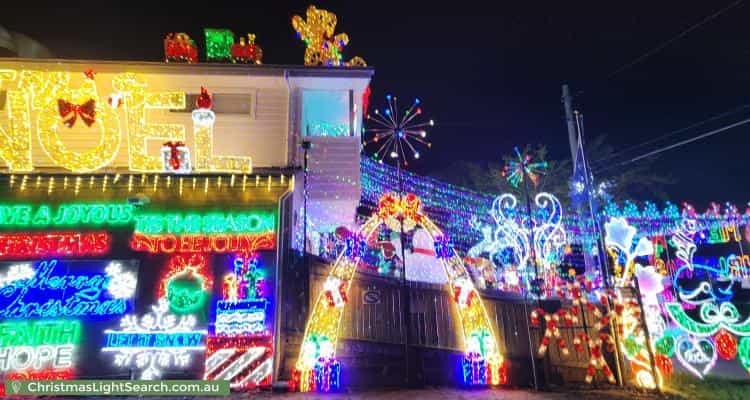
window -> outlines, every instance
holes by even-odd
[[[304,90],[302,96],[302,117],[301,128],[303,136],[327,136],[332,137],[353,136],[352,117],[351,109],[353,100],[351,91],[345,90],[330,91],[324,90]]]
[[[254,115],[254,94],[212,94],[212,110],[218,114],[242,114],[252,116]],[[199,94],[186,94],[185,102],[186,106],[184,110],[169,110],[173,112],[188,113],[195,109],[195,103]]]

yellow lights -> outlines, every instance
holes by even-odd
[[[147,144],[148,140],[169,141],[185,141],[185,127],[180,124],[166,124],[148,123],[146,116],[149,109],[185,109],[185,92],[146,92],[147,84],[143,79],[132,73],[125,73],[116,76],[113,80],[113,87],[121,97],[126,114],[126,123],[128,134],[129,167],[131,171],[149,172],[159,172],[163,170],[160,156],[147,154]]]
[[[205,88],[201,88],[202,92],[198,102],[202,103],[197,105],[199,108],[192,112],[195,143],[195,170],[203,172],[233,172],[252,173],[252,161],[251,157],[232,156],[220,155],[214,155],[213,142],[213,135],[214,125],[216,118],[214,112],[210,110],[211,96]]]
[[[11,172],[27,172],[32,170],[30,108],[30,94],[21,88],[14,90],[8,90],[4,84],[9,81],[16,81],[16,71],[10,70],[0,70],[0,88],[7,89],[5,106],[8,124],[4,127],[0,123],[0,157],[7,165]]]
[[[304,57],[305,65],[350,66],[366,66],[365,61],[359,57],[354,57],[349,62],[343,63],[342,51],[349,41],[347,33],[334,34],[337,22],[337,15],[326,10],[319,9],[312,5],[307,8],[305,18],[298,15],[292,17],[292,26],[301,40],[305,42],[306,46]]]
[[[32,172],[35,166],[32,156],[33,141],[37,141],[39,147],[46,156],[44,165],[58,167],[77,173],[90,173],[109,166],[113,163],[122,145],[122,141],[127,140],[128,164],[129,171],[149,173],[164,172],[163,155],[158,152],[148,153],[155,141],[159,146],[165,142],[185,142],[189,127],[182,123],[158,123],[150,121],[155,110],[185,109],[186,105],[184,91],[150,91],[146,79],[133,73],[118,73],[111,78],[111,88],[102,88],[93,71],[78,72],[0,69],[0,87],[6,94],[5,106],[0,115],[0,158],[11,172]],[[251,174],[252,170],[252,157],[245,155],[228,155],[214,154],[214,122],[216,117],[211,109],[198,109],[193,112],[193,142],[194,172]],[[110,90],[100,94],[99,90]]]
[[[345,305],[335,300],[339,298],[347,299],[351,282],[360,260],[356,254],[352,255],[342,253],[338,257],[332,267],[323,290],[319,293],[308,320],[299,355],[295,367],[302,377],[308,376],[318,359],[316,352],[326,353],[324,357],[334,357],[340,330],[340,325]],[[471,348],[470,342],[477,343],[477,333],[484,333],[480,338],[488,368],[498,372],[504,364],[504,357],[500,352],[491,322],[483,303],[460,257],[454,251],[452,255],[440,259],[449,279],[451,293],[465,293],[457,307],[459,314],[464,345],[467,351]],[[378,233],[378,229],[385,221],[379,211],[369,218],[361,228],[359,234],[352,236],[361,239],[365,243]],[[444,235],[433,222],[419,210],[417,205],[412,216],[426,230],[434,241]],[[502,384],[504,379],[500,374],[492,374],[491,384]],[[298,383],[301,391],[309,390],[309,382],[302,378]],[[395,204],[401,204],[401,197],[394,195],[390,195]],[[326,352],[322,352],[323,342],[333,347]],[[333,288],[340,287],[341,293],[333,293]],[[293,185],[292,178],[289,183]]]
[[[24,192],[45,193],[49,195],[55,192],[62,193],[71,190],[76,196],[83,191],[88,193],[97,192],[106,192],[116,190],[139,193],[152,192],[185,194],[198,193],[205,195],[225,192],[229,189],[239,192],[245,192],[253,187],[240,185],[232,186],[226,183],[232,176],[207,176],[201,177],[200,185],[197,177],[190,178],[156,174],[152,175],[133,175],[109,174],[66,176],[58,176],[43,174],[12,174],[7,176],[7,187],[18,192]],[[283,176],[269,176],[262,178],[269,182],[267,188],[254,189],[293,191],[293,186],[288,184],[293,180]],[[235,177],[247,182],[249,176]]]
[[[66,72],[49,72],[40,87],[33,87],[34,107],[38,109],[37,124],[37,131],[41,147],[50,159],[61,167],[77,173],[84,173],[94,171],[106,166],[115,158],[120,145],[121,135],[118,117],[111,108],[102,105],[93,79],[85,78],[78,90],[70,89],[70,74]],[[77,152],[68,149],[61,139],[61,130],[67,125],[71,127],[87,126],[86,113],[82,111],[86,104],[93,105],[93,112],[88,117],[95,118],[89,127],[81,128],[91,132],[91,141],[97,144],[86,152]],[[75,111],[63,112],[64,105]]]

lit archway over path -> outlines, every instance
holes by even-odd
[[[365,253],[366,244],[383,224],[393,231],[410,232],[419,225],[428,232],[435,244],[435,252],[445,270],[453,297],[458,308],[465,349],[462,368],[465,383],[471,385],[498,385],[506,382],[506,366],[484,305],[461,258],[456,254],[447,236],[422,212],[419,199],[413,193],[402,196],[390,193],[381,197],[378,209],[359,230],[347,238],[347,246],[337,257],[312,309],[306,328],[299,355],[293,375],[292,385],[302,391],[317,391],[326,392],[339,389],[341,365],[335,356],[342,318],[353,276]]]

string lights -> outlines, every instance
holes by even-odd
[[[296,364],[292,384],[301,391],[332,391],[338,389],[341,365],[335,358],[335,352],[341,320],[352,278],[363,255],[363,251],[352,251],[350,245],[343,249],[333,265],[323,290],[319,294],[308,321],[299,357]],[[460,257],[454,252],[449,252],[450,256],[440,258],[448,278],[451,290],[456,296],[464,341],[467,345],[462,367],[470,372],[466,377],[468,384],[501,384],[506,382],[506,368],[503,357],[499,351],[487,313],[482,302]],[[353,236],[361,238],[366,243],[371,242],[381,225],[387,225],[390,219],[410,221],[410,230],[418,224],[435,240],[446,241],[445,236],[422,211],[419,199],[412,194],[401,197],[389,192],[381,198],[378,209]]]
[[[403,115],[399,115],[397,99],[389,94],[386,96],[387,106],[382,113],[376,108],[373,115],[367,114],[367,121],[371,123],[369,128],[364,131],[364,135],[372,134],[372,139],[363,141],[363,145],[376,144],[378,148],[373,155],[374,159],[381,162],[385,156],[399,163],[403,160],[403,165],[408,167],[407,152],[413,159],[420,159],[420,153],[411,142],[416,142],[431,148],[431,143],[426,140],[427,132],[425,128],[429,126],[434,126],[434,121],[420,122],[417,119],[422,113],[419,99],[415,99],[411,106],[404,111]]]
[[[218,155],[214,155],[213,144],[213,134],[214,124],[216,117],[212,109],[212,95],[203,87],[201,87],[201,92],[196,101],[196,109],[192,112],[195,140],[195,145],[196,169],[200,171],[219,172],[235,172],[252,173],[252,161],[251,157],[247,157]]]
[[[0,69],[0,87],[6,88],[6,102],[5,107],[8,125],[4,127],[0,123],[0,158],[5,161],[10,172],[27,172],[33,170],[31,148],[31,129],[30,102],[31,98],[27,87],[19,85],[17,89],[11,89],[5,84],[16,80],[18,74],[15,70]]]
[[[148,85],[144,79],[132,73],[117,74],[113,79],[113,87],[122,98],[122,102],[126,115],[126,123],[128,138],[129,167],[131,171],[146,172],[162,172],[162,162],[160,156],[152,156],[147,153],[147,144],[148,140],[171,141],[185,141],[185,127],[181,124],[148,123],[147,118],[148,111],[154,109],[185,109],[185,92],[147,92]]]

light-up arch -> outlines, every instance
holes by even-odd
[[[420,209],[420,201],[413,193],[402,197],[392,193],[384,195],[380,200],[378,211],[355,233],[348,238],[346,248],[338,255],[324,284],[323,291],[319,293],[308,322],[293,376],[292,383],[302,391],[329,391],[336,390],[341,366],[335,357],[341,321],[354,273],[363,256],[367,242],[383,223],[396,232],[402,229],[407,232],[420,225],[427,231],[435,243],[436,253],[446,271],[451,291],[458,308],[465,347],[463,366],[465,383],[473,385],[484,384],[498,385],[506,382],[505,359],[500,353],[497,341],[482,301],[462,260],[455,252],[443,233]]]

